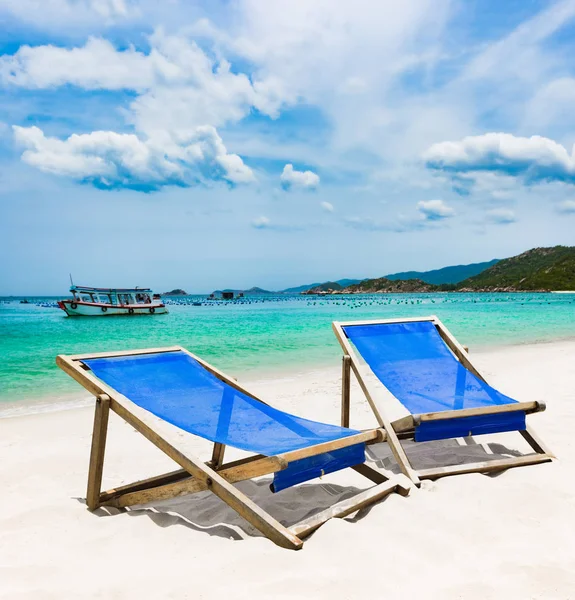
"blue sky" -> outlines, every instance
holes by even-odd
[[[374,277],[401,270],[420,270],[509,256],[535,246],[575,243],[575,61],[575,1],[493,0],[410,0],[391,2],[317,0],[263,1],[40,0],[0,0],[0,294],[65,294],[70,271],[78,283],[101,286],[151,285],[161,291],[180,286],[197,293],[223,287],[280,289],[302,283],[347,277]]]

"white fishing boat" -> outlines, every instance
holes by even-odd
[[[58,301],[58,306],[70,316],[86,316],[145,315],[164,314],[169,312],[158,294],[154,294],[152,290],[148,288],[98,288],[72,285],[70,289],[73,298]]]

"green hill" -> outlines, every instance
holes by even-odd
[[[224,292],[233,292],[235,296],[242,292],[245,295],[250,295],[254,296],[267,295],[275,294],[275,292],[270,291],[257,287],[252,287],[252,288],[244,290],[235,289],[227,288],[220,290],[215,290],[212,294],[220,294]]]
[[[323,287],[323,291],[327,290],[326,286],[332,286],[336,284],[340,286],[340,288],[345,287],[352,284],[358,283],[362,280],[356,279],[342,279],[332,282],[316,283],[298,286],[289,288],[282,290],[281,289],[282,293],[299,293],[318,288]],[[332,289],[340,289],[338,288],[329,288]]]
[[[314,294],[324,292],[339,291],[343,289],[342,285],[336,282],[325,282],[303,292],[301,293],[310,294]]]
[[[457,265],[424,272],[413,271],[403,272],[387,275],[385,277],[390,280],[403,280],[418,279],[426,283],[438,285],[445,284],[456,284],[471,277],[479,274],[499,262],[498,258],[487,262],[475,263],[467,265]]]
[[[317,283],[309,284],[302,285],[281,290],[282,293],[298,293],[305,292],[320,285],[321,285],[318,281]]]
[[[556,246],[548,248],[535,248],[514,257],[502,260],[481,273],[463,281],[457,286],[457,290],[482,291],[555,291],[575,290],[575,247]]]
[[[362,281],[360,283],[351,285],[345,288],[345,293],[418,293],[435,291],[439,288],[431,284],[428,284],[419,279],[399,280],[391,280],[387,278],[379,278],[375,279],[370,279]]]

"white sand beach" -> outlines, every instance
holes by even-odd
[[[213,495],[199,494],[132,511],[87,511],[84,502],[93,409],[83,408],[0,420],[0,599],[231,598],[267,599],[320,598],[340,599],[371,598],[482,599],[575,599],[575,342],[558,342],[473,353],[474,360],[495,387],[520,400],[546,400],[547,411],[529,417],[529,422],[558,457],[556,462],[513,469],[496,475],[461,475],[424,483],[406,498],[395,494],[367,510],[345,519],[329,521],[308,539],[300,552],[288,551],[272,545]],[[316,371],[281,379],[243,382],[278,407],[309,418],[339,422],[340,369],[335,365],[330,371]],[[269,478],[238,486],[283,522],[290,524],[367,484],[355,473],[342,472],[272,495],[268,488]],[[114,414],[111,418],[103,486],[108,488],[173,469],[170,461]],[[427,464],[485,453],[484,446],[437,445],[419,450],[413,459]],[[357,386],[352,393],[352,427],[362,428],[377,425]],[[490,439],[496,453],[523,449],[518,433]],[[385,447],[372,449],[385,467],[393,467]],[[208,444],[194,440],[192,447],[208,459]],[[78,385],[78,399],[86,394]]]

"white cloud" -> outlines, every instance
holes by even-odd
[[[255,218],[251,223],[252,227],[259,229],[269,228],[271,225],[271,221],[268,217],[264,216],[262,216]]]
[[[90,38],[83,47],[73,48],[64,48],[50,45],[33,47],[24,45],[13,55],[0,56],[0,80],[3,84],[33,89],[44,89],[69,84],[88,89],[101,89],[116,90],[121,89],[144,90],[152,86],[159,77],[169,78],[177,75],[176,69],[157,53],[153,53],[148,56],[131,48],[118,52],[109,41],[99,38]]]
[[[434,228],[437,224],[436,221],[428,220],[424,218],[420,215],[416,217],[408,217],[404,215],[397,215],[396,219],[382,220],[371,217],[355,216],[348,217],[344,219],[344,224],[349,227],[360,230],[373,232],[382,231],[397,233],[404,233],[416,231],[420,231]]]
[[[500,208],[502,209],[494,209],[487,211],[486,216],[486,221],[495,224],[502,224],[500,225],[510,224],[516,222],[515,214],[512,210],[506,209]]]
[[[461,139],[466,133],[479,131],[484,111],[502,123],[511,111],[519,123],[536,92],[563,72],[570,58],[547,47],[546,40],[575,15],[574,2],[553,4],[500,40],[473,38],[454,48],[448,27],[456,9],[450,0],[409,0],[399,3],[359,0],[351,4],[324,0],[292,0],[289,11],[278,10],[274,3],[242,0],[226,5],[226,19],[212,2],[198,8],[196,3],[161,3],[161,9],[151,9],[152,3],[108,0],[45,0],[50,6],[81,5],[92,14],[129,15],[145,13],[144,20],[166,13],[154,21],[179,35],[169,35],[158,30],[150,39],[150,50],[143,52],[130,48],[119,51],[99,37],[74,50],[45,46],[19,51],[15,57],[3,57],[0,78],[11,85],[49,88],[66,83],[89,89],[130,89],[138,93],[126,112],[126,120],[142,140],[166,133],[174,135],[208,124],[218,128],[228,147],[241,156],[266,157],[315,165],[323,172],[349,173],[362,183],[373,181],[375,175],[390,179],[403,169],[414,173],[413,163],[423,150],[444,139]],[[286,106],[309,105],[320,112],[328,133],[319,141],[311,131],[308,139],[296,123],[298,136],[279,128],[277,138],[273,127],[246,129],[241,120],[256,110],[275,119]],[[40,0],[21,0],[32,13],[32,1],[39,11]],[[18,5],[17,0],[0,0],[0,4]],[[420,177],[414,177],[407,186],[416,185]],[[223,126],[240,123],[225,132]],[[211,19],[196,20],[200,14]]]
[[[297,188],[304,189],[314,189],[319,185],[320,179],[318,175],[311,171],[298,171],[294,169],[292,164],[286,164],[280,177],[281,182],[285,189]]]
[[[575,183],[575,157],[572,151],[570,155],[565,147],[550,139],[541,136],[519,137],[506,133],[490,133],[482,135],[466,137],[457,142],[446,141],[432,145],[423,156],[428,168],[449,173],[469,173],[487,171],[523,178],[528,183],[544,181],[563,181]]]
[[[293,154],[286,151],[284,138],[275,141],[271,135],[257,149],[267,157],[280,158],[289,157],[315,165],[329,165],[334,170],[358,170],[367,179],[378,171],[391,178],[432,144],[444,139],[458,139],[480,127],[485,112],[495,118],[520,120],[533,96],[543,83],[556,77],[558,72],[569,68],[569,54],[549,51],[546,45],[547,39],[575,15],[575,2],[556,3],[543,10],[500,39],[493,39],[489,30],[486,39],[477,38],[476,32],[462,43],[463,37],[445,30],[457,9],[453,1],[406,0],[398,3],[363,0],[350,4],[325,0],[292,0],[289,11],[278,11],[273,3],[250,0],[239,0],[230,7],[232,14],[224,29],[207,20],[197,23],[190,31],[213,43],[219,54],[253,64],[253,80],[274,78],[275,89],[285,106],[299,102],[320,108],[330,126],[329,146],[315,145],[313,137],[301,141]],[[259,145],[252,135],[246,135],[235,148],[240,154]]]
[[[404,133],[398,125],[398,110],[394,98],[398,89],[398,82],[406,73],[433,67],[439,58],[440,35],[450,15],[450,0],[405,0],[400,3],[359,0],[353,3],[328,0],[291,0],[288,10],[278,10],[274,3],[255,0],[241,0],[234,4],[233,19],[227,20],[225,31],[204,20],[194,30],[214,42],[221,52],[229,56],[236,56],[253,63],[255,79],[266,79],[273,73],[285,101],[292,104],[295,98],[306,104],[320,107],[333,127],[333,133],[330,137],[330,155],[362,146],[379,155],[396,155]],[[419,106],[409,108],[409,115],[399,117],[402,126],[410,122],[423,108]],[[436,117],[436,131],[447,131]],[[388,143],[380,144],[384,134]]]
[[[330,202],[324,201],[320,203],[320,205],[324,211],[329,212],[334,212],[334,207]]]
[[[452,217],[455,215],[455,211],[442,200],[430,200],[428,201],[420,201],[417,205],[417,209],[423,218],[428,221],[437,221]]]
[[[417,210],[416,214],[398,214],[390,219],[382,220],[371,217],[357,216],[345,217],[344,224],[355,229],[370,231],[388,231],[398,233],[439,229],[445,226],[442,222],[455,216],[455,212],[453,208],[448,205],[442,200],[419,201],[416,206]]]
[[[213,127],[205,126],[179,137],[162,136],[155,138],[142,139],[134,134],[123,134],[107,131],[100,131],[79,135],[74,134],[64,140],[47,136],[37,127],[24,128],[14,127],[15,142],[25,148],[22,158],[25,162],[45,172],[68,177],[104,188],[124,187],[146,191],[157,189],[165,185],[191,186],[216,180],[224,180],[233,184],[254,182],[254,174],[237,155],[228,153],[221,139]]]
[[[566,200],[557,205],[557,211],[564,214],[575,214],[575,200]]]
[[[13,16],[25,22],[31,23],[43,29],[65,28],[65,26],[94,26],[95,22],[100,21],[106,25],[113,25],[132,17],[136,17],[141,13],[136,5],[142,3],[137,0],[0,0],[0,11]]]
[[[393,231],[395,226],[391,223],[378,220],[371,217],[354,216],[344,218],[344,222],[346,226],[356,229],[368,231]]]
[[[174,131],[205,125],[220,126],[230,121],[235,122],[247,115],[252,107],[275,117],[281,103],[280,94],[273,79],[252,83],[246,74],[232,72],[228,61],[211,59],[196,43],[183,36],[170,36],[158,31],[150,37],[151,51],[145,54],[134,49],[118,50],[108,41],[100,38],[90,38],[84,46],[70,49],[50,45],[33,47],[22,46],[15,55],[0,56],[0,81],[5,85],[44,89],[70,84],[84,89],[133,90],[140,94],[130,106],[131,112],[130,120],[138,130],[149,132],[159,129]]]
[[[149,172],[154,171],[153,186],[160,186],[163,173],[167,182],[182,185],[191,180],[203,182],[210,178],[203,169],[201,177],[190,176],[191,166],[214,164],[225,180],[235,183],[253,181],[254,175],[238,155],[228,153],[214,127],[241,120],[254,107],[273,115],[278,108],[277,92],[271,78],[268,86],[263,80],[253,84],[245,74],[232,72],[229,63],[212,59],[193,42],[181,36],[168,36],[159,31],[150,38],[151,50],[147,55],[130,48],[119,52],[106,40],[91,38],[83,47],[68,49],[51,46],[23,47],[14,55],[0,57],[0,80],[6,85],[30,88],[50,88],[68,84],[88,89],[130,89],[138,93],[126,116],[136,131],[133,137],[111,131],[72,136],[62,144],[51,138],[49,145],[36,134],[30,136],[20,135],[20,141],[40,141],[40,145],[25,154],[24,160],[30,164],[59,175],[70,176],[104,185],[98,170],[116,173],[113,184],[140,189],[140,179],[130,182],[130,176],[141,176],[132,169],[125,169],[125,163],[131,163],[133,146],[140,147],[139,153],[150,155]],[[212,145],[206,162],[193,156],[198,132],[203,144]],[[90,139],[89,157],[84,149],[78,152],[76,141]],[[164,142],[167,146],[165,159],[161,146]],[[80,173],[82,166],[86,167],[86,173]]]
[[[570,121],[572,113],[573,104],[575,100],[575,79],[570,77],[559,77],[544,85],[538,86],[533,96],[526,105],[521,127],[526,130],[537,131],[543,131],[553,128],[560,137],[566,133],[564,127],[552,127],[557,124],[564,124]]]
[[[128,8],[126,2],[123,0],[89,0],[88,3],[94,11],[104,17],[127,16],[128,12]]]

